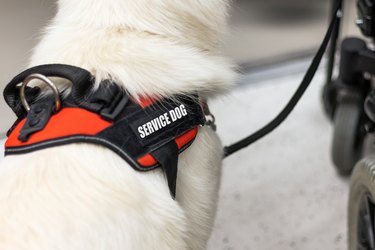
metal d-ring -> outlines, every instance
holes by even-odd
[[[55,110],[56,112],[60,110],[61,106],[61,102],[58,89],[54,83],[47,77],[41,74],[32,74],[25,78],[25,79],[22,83],[20,90],[20,96],[21,102],[23,106],[27,111],[28,113],[30,110],[30,106],[27,101],[25,93],[26,86],[28,85],[30,81],[37,79],[42,81],[45,83],[52,89],[55,100]]]

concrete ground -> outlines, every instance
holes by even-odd
[[[339,178],[335,172],[330,159],[331,125],[323,113],[320,101],[321,88],[324,81],[323,72],[321,71],[300,103],[284,124],[273,133],[247,149],[225,160],[219,208],[215,229],[209,245],[209,250],[283,249],[296,249],[311,250],[324,249],[337,250],[346,249],[346,216],[348,189],[348,181]],[[240,87],[233,91],[225,98],[213,102],[211,106],[218,120],[218,131],[226,145],[241,138],[265,124],[278,113],[291,96],[302,78],[300,69],[308,67],[304,61],[284,67],[284,74],[278,69],[263,72],[265,77],[262,81],[260,74],[246,76],[241,82],[258,82],[254,84]]]
[[[331,125],[324,115],[320,104],[320,93],[323,82],[323,71],[320,71],[304,98],[286,122],[272,134],[245,150],[225,160],[219,207],[215,228],[209,244],[208,250],[260,250],[281,249],[318,250],[322,249],[337,250],[346,249],[346,213],[348,189],[347,180],[340,179],[336,174],[330,160]],[[302,73],[306,70],[308,61],[302,60],[244,76],[237,87],[225,97],[211,102],[211,108],[217,119],[218,131],[225,145],[233,142],[256,130],[276,115],[289,99],[302,78]]]

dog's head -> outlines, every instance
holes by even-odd
[[[59,7],[58,16],[65,18],[68,16],[72,18],[72,23],[74,18],[79,18],[80,23],[84,21],[90,28],[94,25],[105,26],[120,26],[135,30],[169,37],[173,37],[183,42],[192,43],[197,47],[206,50],[210,50],[215,49],[220,42],[222,35],[226,28],[226,22],[230,0],[82,0],[78,1],[74,0],[59,0]]]

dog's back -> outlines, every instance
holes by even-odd
[[[179,170],[177,182],[177,202],[171,198],[164,175],[160,169],[145,173],[137,172],[112,151],[99,146],[84,144],[75,144],[46,149],[25,155],[6,157],[0,169],[0,249],[152,249],[204,249],[213,225],[220,181],[222,151],[220,142],[212,129],[203,127],[191,147],[179,156]],[[230,84],[234,76],[229,64],[217,54],[218,41],[224,27],[227,8],[227,0],[197,0],[179,1],[157,0],[153,1],[111,0],[60,0],[58,13],[34,53],[30,66],[51,63],[64,63],[82,67],[90,71],[99,82],[103,79],[110,79],[126,88],[133,97],[144,96],[165,96],[196,91],[205,96],[222,91]],[[61,88],[68,87],[69,83],[56,80]]]

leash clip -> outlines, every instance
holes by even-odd
[[[211,128],[215,131],[217,130],[216,121],[216,119],[214,115],[210,113],[209,115],[206,115],[206,121],[205,126],[207,126]]]
[[[215,117],[211,112],[210,110],[206,99],[204,99],[201,101],[201,105],[206,119],[205,126],[207,126],[211,128],[215,131],[217,130],[216,122],[216,118]]]

